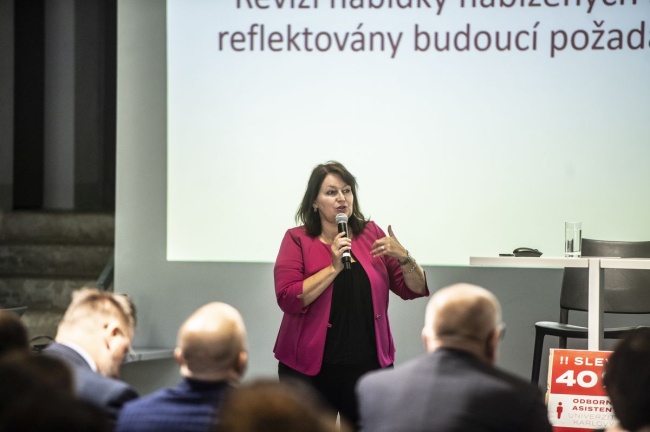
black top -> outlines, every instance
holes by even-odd
[[[370,281],[363,267],[357,262],[353,262],[350,270],[342,270],[334,281],[328,332],[326,339],[324,357],[324,363],[328,364],[349,365],[357,365],[376,364],[377,360],[373,310]]]

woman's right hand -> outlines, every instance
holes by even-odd
[[[344,268],[342,257],[343,253],[351,250],[351,239],[346,237],[344,232],[340,232],[334,239],[330,247],[330,251],[332,259],[332,263],[303,281],[303,292],[298,297],[302,299],[302,306],[306,307],[316,300],[333,282],[336,277]]]
[[[347,251],[351,251],[351,240],[349,237],[345,236],[345,232],[339,232],[335,238],[331,246],[332,265],[338,274],[344,267],[342,260],[343,253]]]

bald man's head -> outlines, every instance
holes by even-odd
[[[183,324],[179,330],[175,355],[177,360],[181,366],[181,374],[187,377],[203,380],[228,380],[237,381],[245,371],[247,360],[247,342],[245,326],[242,317],[236,309],[224,303],[214,302],[205,305],[196,310]]]
[[[432,297],[427,306],[423,331],[423,339],[428,351],[432,351],[440,347],[451,347],[469,351],[485,360],[492,362],[496,362],[496,350],[500,331],[501,313],[499,302],[492,293],[481,287],[469,284],[456,284],[437,291]]]

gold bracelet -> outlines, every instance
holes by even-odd
[[[413,272],[417,266],[417,264],[415,260],[413,258],[413,266],[408,270],[404,271],[404,269],[402,269],[403,274],[405,275]]]

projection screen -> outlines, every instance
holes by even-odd
[[[397,237],[422,264],[467,264],[469,255],[495,255],[522,246],[537,247],[547,256],[563,255],[564,221],[582,221],[584,237],[617,240],[650,240],[650,79],[650,2],[622,0],[167,0],[168,108],[167,259],[173,261],[273,262],[285,230],[296,225],[294,217],[313,166],[329,160],[341,161],[359,180],[358,200],[364,213],[386,230],[391,224]]]

